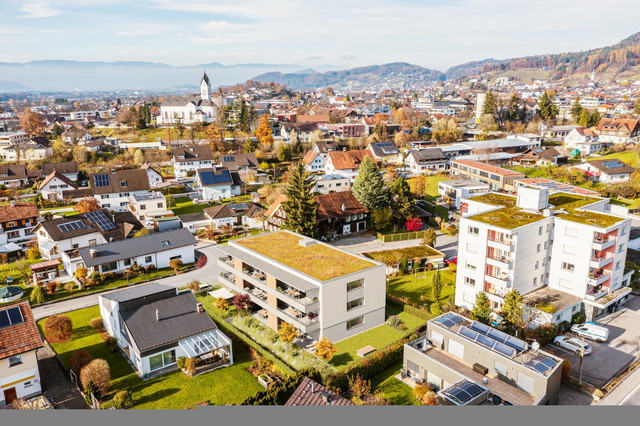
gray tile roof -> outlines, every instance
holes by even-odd
[[[91,247],[79,248],[79,253],[87,267],[91,267],[107,263],[164,251],[196,244],[197,242],[189,230],[184,228],[181,228],[163,232],[153,233],[147,236],[130,239],[103,244]],[[98,257],[91,257],[90,250],[96,250]],[[163,245],[162,241],[168,241],[169,245]]]
[[[119,312],[133,339],[141,352],[147,351],[157,347],[177,342],[182,339],[208,331],[217,329],[216,325],[206,312],[197,313],[196,308],[198,302],[194,295],[189,291],[164,299],[142,304],[124,311]],[[156,309],[160,319],[156,320]]]

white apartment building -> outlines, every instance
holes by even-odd
[[[16,132],[0,132],[0,146],[8,146],[13,145],[22,144],[26,143],[29,139],[29,137],[26,133],[22,131]]]
[[[459,210],[461,205],[461,200],[467,198],[488,193],[490,192],[490,188],[489,184],[472,180],[453,180],[451,181],[442,181],[438,183],[438,192],[444,202],[455,206]]]
[[[313,178],[315,183],[311,193],[319,193],[324,195],[333,192],[340,192],[349,190],[351,186],[351,182],[349,178],[338,175],[314,175]]]
[[[607,199],[564,192],[550,193],[549,188],[518,187],[518,197],[492,193],[463,200],[461,207],[460,233],[458,251],[458,270],[455,300],[457,305],[471,310],[478,293],[485,291],[494,309],[500,309],[505,294],[512,289],[518,290],[535,315],[531,324],[537,323],[570,321],[572,316],[580,310],[584,310],[587,320],[592,320],[606,312],[611,312],[626,300],[631,290],[629,286],[631,271],[626,272],[624,267],[631,220],[626,217],[626,210],[610,205]]]
[[[386,277],[384,264],[347,252],[313,239],[288,231],[277,232],[235,240],[219,248],[226,255],[218,260],[218,264],[224,271],[218,279],[222,284],[237,293],[249,295],[253,303],[259,307],[257,314],[272,329],[277,330],[280,323],[285,322],[293,325],[314,340],[324,337],[333,342],[339,341],[383,324],[385,320],[385,293]]]

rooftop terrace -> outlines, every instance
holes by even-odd
[[[370,261],[319,242],[304,247],[298,243],[305,238],[297,234],[285,231],[281,231],[273,233],[244,238],[232,242],[292,268],[321,281],[326,281],[376,266],[376,264]]]

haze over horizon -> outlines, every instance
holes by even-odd
[[[558,2],[547,0],[515,4],[506,0],[450,0],[401,0],[390,3],[380,0],[343,2],[332,0],[297,2],[293,0],[274,0],[269,2],[238,0],[234,2],[196,0],[183,3],[166,0],[139,0],[133,6],[124,0],[8,0],[0,10],[0,19],[8,24],[0,29],[0,62],[28,62],[33,60],[122,61],[158,62],[176,66],[188,66],[216,62],[228,65],[244,63],[289,64],[327,69],[327,65],[344,68],[394,62],[407,62],[442,71],[461,63],[493,57],[499,59],[539,54],[581,51],[613,44],[638,31],[639,12],[636,1],[619,0],[614,8],[601,7],[596,14],[592,8],[577,0]]]

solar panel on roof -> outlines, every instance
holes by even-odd
[[[611,169],[620,168],[624,167],[623,163],[617,160],[612,160],[610,161],[603,161],[602,164],[606,167]]]
[[[506,344],[521,352],[523,352],[528,348],[528,344],[525,342],[519,339],[512,336],[508,336],[507,341],[504,343]]]
[[[470,327],[470,328],[475,331],[485,334],[489,332],[490,327],[484,324],[477,321],[473,321]]]
[[[72,221],[74,222],[59,224],[57,225],[61,232],[65,233],[75,231],[77,230],[86,228],[86,225],[81,221]]]
[[[461,327],[459,331],[460,334],[471,339],[475,341],[478,335],[479,334],[475,332],[466,327]]]
[[[498,342],[497,342],[493,349],[510,358],[514,357],[516,354],[516,350],[502,343]]]
[[[109,219],[102,210],[93,211],[85,213],[85,217],[92,222],[98,225],[102,231],[106,231],[116,229],[116,226]]]
[[[231,182],[230,174],[228,170],[221,170],[219,175],[211,171],[201,172],[200,177],[203,185],[212,185]]]
[[[0,311],[0,328],[7,327],[12,325],[16,325],[24,322],[24,318],[20,309],[18,306],[4,310]]]
[[[246,210],[249,208],[247,203],[236,203],[234,204],[229,204],[227,207],[232,210]]]
[[[224,162],[233,162],[235,161],[235,157],[233,156],[224,156],[223,159]]]
[[[486,391],[475,383],[465,380],[454,385],[444,391],[444,394],[453,399],[453,400],[461,405],[465,405]]]
[[[95,187],[103,187],[110,186],[110,176],[107,174],[98,174],[94,176]]]

